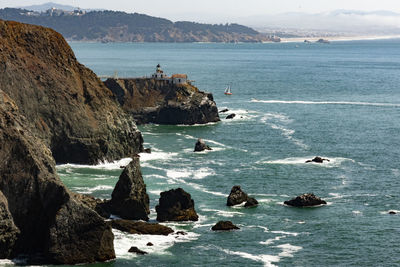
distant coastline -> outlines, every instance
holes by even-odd
[[[291,43],[304,42],[304,40],[307,40],[311,42],[315,42],[319,40],[319,39],[323,39],[328,40],[332,42],[339,41],[356,41],[371,40],[375,40],[396,39],[400,39],[400,35],[384,35],[380,36],[376,35],[372,35],[370,36],[335,36],[329,37],[325,36],[315,37],[303,37],[285,38],[281,38],[281,42],[284,43]]]

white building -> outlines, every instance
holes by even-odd
[[[160,66],[160,64],[158,64],[156,68],[156,72],[150,76],[154,79],[159,80],[163,80],[167,82],[169,84],[177,84],[175,85],[187,84],[188,82],[187,75],[185,74],[174,74],[170,77],[167,76],[163,71]]]
[[[171,77],[172,83],[175,84],[186,84],[187,82],[187,75],[185,74],[173,74]]]
[[[168,78],[166,74],[165,75],[162,69],[161,68],[159,63],[156,68],[156,71],[153,75],[152,73],[152,78],[154,78],[160,80],[166,80],[164,79]]]

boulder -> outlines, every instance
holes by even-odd
[[[225,118],[228,119],[232,119],[237,115],[233,113],[231,114],[230,114]]]
[[[139,254],[142,255],[148,254],[147,252],[143,251],[136,247],[132,246],[128,251],[128,252],[133,253]]]
[[[56,172],[55,165],[51,152],[31,130],[27,128],[29,124],[26,118],[22,116],[16,104],[0,89],[0,190],[3,195],[1,213],[3,217],[0,224],[10,230],[7,235],[0,235],[0,240],[10,240],[6,243],[0,243],[3,247],[1,251],[13,256],[24,255],[28,257],[28,263],[43,264],[75,264],[109,260],[115,258],[112,230],[97,213],[75,198],[73,194],[63,185]],[[13,247],[16,235],[18,245]],[[0,20],[0,33],[4,26]],[[8,212],[6,207],[8,202]]]
[[[179,85],[168,83],[168,81],[149,78],[117,79],[107,79],[104,83],[116,97],[123,109],[130,113],[138,124],[154,123],[161,124],[184,124],[188,125],[201,124],[220,121],[217,107],[212,94],[200,91],[198,88],[189,83]]]
[[[244,192],[242,191],[240,186],[236,185],[237,186],[233,186],[227,200],[227,206],[232,206],[240,204],[247,201],[248,199],[248,195]]]
[[[248,208],[250,207],[254,207],[258,205],[258,201],[254,198],[250,197],[249,196],[244,206]]]
[[[156,206],[157,217],[157,221],[198,221],[198,216],[194,208],[194,200],[192,200],[191,195],[183,190],[181,187],[177,189],[172,189],[168,191],[160,193],[159,205]]]
[[[145,148],[143,152],[150,154],[151,154],[151,148]]]
[[[331,160],[324,158],[322,158],[318,156],[316,157],[311,160],[307,160],[306,163],[314,162],[317,163],[323,163],[323,161],[328,161],[328,162]]]
[[[112,228],[117,229],[121,231],[130,233],[131,234],[138,234],[159,235],[168,235],[174,232],[172,229],[166,226],[158,224],[159,223],[150,223],[138,221],[122,220],[112,220],[111,223]]]
[[[8,201],[0,190],[0,259],[9,258],[13,256],[12,254],[14,250],[15,245],[18,239],[20,232],[14,223],[12,216],[8,208]]]
[[[150,242],[149,242],[145,245],[148,246],[154,246],[154,244]]]
[[[218,223],[214,225],[211,229],[214,231],[225,231],[241,229],[235,225],[230,221],[219,221]]]
[[[212,150],[204,141],[203,139],[199,138],[196,143],[195,145],[194,152],[200,152],[206,150]]]
[[[108,204],[108,211],[112,214],[117,215],[123,219],[134,220],[148,220],[148,214],[150,213],[149,206],[149,197],[146,191],[146,186],[143,180],[140,166],[139,157],[135,156],[132,160],[125,168],[120,176],[118,181],[112,193],[112,197]]]
[[[0,20],[0,87],[17,105],[24,116],[30,119],[26,122],[30,127],[32,132],[38,137],[50,148],[57,163],[98,164],[99,161],[111,161],[126,157],[130,157],[143,149],[143,138],[132,117],[120,107],[114,96],[93,72],[78,62],[71,48],[60,33],[45,27]]]
[[[397,214],[396,213],[395,211],[389,211],[388,214],[393,215]]]
[[[307,207],[320,205],[325,204],[327,204],[326,201],[325,201],[311,193],[307,193],[296,197],[291,200],[287,201],[286,201],[283,203],[290,206],[301,207]]]
[[[229,109],[225,108],[227,109],[224,109],[218,112],[223,113],[230,111],[229,110]]]

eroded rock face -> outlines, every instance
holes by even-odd
[[[168,191],[160,193],[159,205],[156,206],[157,217],[157,221],[198,221],[198,216],[194,208],[194,200],[192,200],[191,195],[183,190],[181,187],[177,189],[172,189]]]
[[[12,256],[14,249],[14,247],[18,239],[20,233],[19,229],[15,225],[12,216],[8,208],[8,201],[0,190],[0,259],[13,257]]]
[[[200,152],[206,150],[212,150],[204,141],[203,139],[199,138],[196,143],[195,145],[194,152]]]
[[[325,201],[311,193],[307,193],[307,194],[300,195],[293,199],[288,201],[285,201],[284,204],[297,207],[307,207],[321,205],[323,204],[327,204],[326,201]]]
[[[111,222],[112,228],[114,228],[124,232],[127,232],[131,234],[139,234],[160,235],[168,235],[174,232],[171,228],[160,224],[154,223],[150,223],[138,221],[122,220],[112,220]]]
[[[0,159],[0,189],[8,203],[9,215],[3,210],[3,215],[8,220],[11,231],[17,231],[11,224],[11,218],[19,233],[16,247],[6,247],[4,251],[14,250],[10,253],[14,256],[20,254],[35,255],[35,264],[73,264],[98,261],[103,261],[115,258],[113,243],[113,235],[111,229],[99,215],[75,199],[68,189],[61,182],[55,171],[55,163],[48,148],[25,126],[30,124],[20,113],[17,106],[4,92],[0,90]],[[5,203],[4,198],[1,203]]]
[[[146,191],[146,186],[143,180],[140,166],[139,157],[135,156],[132,160],[125,168],[120,176],[118,181],[112,193],[112,198],[109,204],[109,211],[113,214],[125,219],[134,220],[148,220],[148,214],[150,213],[149,206],[149,197]]]
[[[125,157],[129,157],[141,151],[143,141],[132,117],[122,110],[112,94],[97,77],[92,71],[82,65],[77,61],[71,48],[60,34],[48,28],[9,21],[0,21],[0,88],[12,98],[28,121],[36,135],[50,148],[57,163],[97,164],[101,159],[110,161]]]
[[[234,230],[241,229],[235,225],[230,221],[219,221],[218,223],[211,228],[214,231],[225,231]]]
[[[213,99],[212,94],[199,91],[197,88],[189,84],[183,85],[177,85],[169,84],[165,81],[141,78],[142,79],[108,79],[105,84],[116,96],[123,109],[129,112],[139,124],[151,123],[164,124],[186,124],[190,125],[195,124],[202,124],[220,121],[217,107]]]
[[[248,200],[248,195],[244,192],[242,190],[240,186],[233,186],[227,200],[227,206],[232,206],[240,204]]]

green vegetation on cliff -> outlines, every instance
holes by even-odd
[[[106,42],[110,41],[129,42],[254,42],[269,41],[267,37],[248,27],[236,24],[222,24],[216,25],[182,21],[175,23],[169,20],[136,13],[131,14],[123,12],[107,11],[94,11],[77,15],[61,12],[56,15],[51,15],[48,13],[38,13],[22,9],[6,8],[0,10],[0,18],[6,20],[11,20],[53,28],[69,40],[90,41],[101,41]]]

